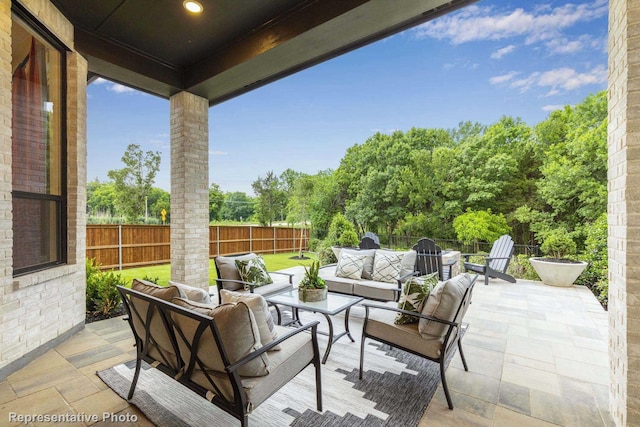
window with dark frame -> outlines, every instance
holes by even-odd
[[[12,18],[12,185],[13,217],[13,271],[16,276],[66,263],[66,136],[64,131],[65,115],[65,87],[66,77],[64,48],[34,24],[36,22],[14,3]]]

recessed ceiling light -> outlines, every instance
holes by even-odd
[[[197,14],[202,13],[203,9],[203,8],[202,4],[197,1],[191,0],[185,0],[183,3],[184,8],[188,11],[192,13]]]

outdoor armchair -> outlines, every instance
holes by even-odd
[[[445,375],[446,365],[457,348],[459,352],[466,372],[468,369],[461,343],[463,332],[468,325],[463,325],[463,319],[471,300],[472,291],[478,276],[477,274],[472,277],[465,272],[445,282],[440,282],[431,292],[420,312],[409,311],[388,305],[383,305],[366,302],[361,304],[366,308],[361,343],[359,379],[363,379],[365,339],[369,338],[435,362],[439,364],[441,380],[449,408],[453,410],[453,404],[448,388]],[[395,318],[398,313],[418,317],[418,322],[405,324],[395,324]]]
[[[434,240],[427,238],[421,238],[412,248],[417,252],[416,267],[417,275],[422,276],[437,272],[439,276],[439,280],[443,281],[451,277],[452,273],[452,269],[458,260],[449,260],[445,263],[443,263],[442,256],[442,250],[440,246],[436,244]]]
[[[516,279],[507,273],[507,269],[514,252],[514,243],[512,239],[509,235],[504,235],[495,241],[488,256],[483,254],[462,254],[465,260],[464,265],[466,271],[472,271],[484,275],[484,284],[488,286],[489,278],[499,278],[512,283],[516,283]],[[480,256],[484,257],[484,264],[473,263],[469,261],[471,256]]]
[[[234,256],[220,256],[214,257],[214,262],[216,269],[217,276],[216,281],[218,297],[218,303],[222,302],[221,289],[244,293],[244,292],[255,293],[266,296],[282,292],[293,288],[293,274],[281,272],[265,272],[271,279],[273,283],[262,285],[256,282],[244,281],[242,280],[236,264],[236,260],[249,260],[259,257],[254,253],[250,253]],[[281,323],[282,317],[280,310],[276,305],[271,305],[276,309],[278,323]]]

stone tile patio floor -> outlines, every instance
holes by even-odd
[[[516,285],[492,279],[490,286],[484,286],[480,280],[475,289],[472,304],[465,319],[471,326],[464,339],[464,349],[470,372],[464,372],[459,356],[455,356],[446,374],[456,408],[450,412],[440,385],[419,426],[459,426],[463,425],[494,426],[613,426],[608,410],[608,382],[607,315],[590,291],[584,287],[556,288],[546,286],[538,282],[519,281]],[[152,425],[137,409],[115,394],[96,376],[95,372],[135,358],[129,326],[120,317],[87,325],[85,329],[0,383],[0,425],[25,425],[18,422],[9,422],[9,414],[75,414],[98,415],[102,421],[103,413],[114,414],[122,421],[137,416],[137,422],[115,422],[108,420],[86,425],[118,425],[145,426]],[[351,311],[351,331],[359,335],[364,310],[357,307]],[[353,368],[357,368],[359,341],[356,337],[354,352]]]

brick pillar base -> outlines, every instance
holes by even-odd
[[[208,177],[208,100],[186,92],[182,92],[170,97],[171,124],[171,280],[207,289],[209,285],[209,244]]]

